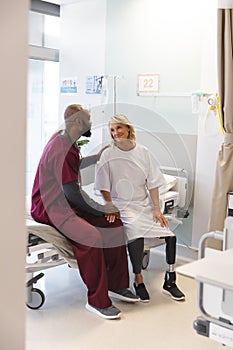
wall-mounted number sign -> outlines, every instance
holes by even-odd
[[[141,95],[152,96],[159,92],[160,78],[160,74],[138,74],[138,95]]]

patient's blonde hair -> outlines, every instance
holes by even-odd
[[[122,124],[128,126],[129,130],[129,133],[128,138],[133,141],[137,140],[136,139],[135,130],[133,125],[128,119],[125,115],[121,114],[116,115],[112,116],[109,122],[109,129],[112,140],[113,138],[111,131],[111,124],[117,123]]]

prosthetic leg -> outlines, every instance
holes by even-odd
[[[174,270],[175,261],[176,257],[176,236],[170,236],[165,238],[166,246],[166,261],[168,265],[168,269],[165,274],[164,282],[163,287],[163,293],[170,295],[172,299],[177,300],[184,300],[185,296],[177,286],[176,283],[176,273]]]

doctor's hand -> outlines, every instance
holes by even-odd
[[[115,220],[120,218],[120,213],[117,207],[111,202],[107,202],[105,205],[105,217],[108,222],[111,223],[115,222]]]
[[[156,208],[154,208],[153,213],[153,219],[155,222],[159,222],[162,227],[166,227],[169,228],[168,222],[166,218],[162,213],[160,209]]]

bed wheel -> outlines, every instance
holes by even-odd
[[[144,249],[142,264],[142,269],[146,269],[148,266],[149,265],[150,251],[149,249],[145,250]]]
[[[33,309],[38,309],[44,304],[45,300],[45,296],[43,292],[40,289],[36,288],[32,288],[30,292],[30,297],[26,304],[28,308]]]

